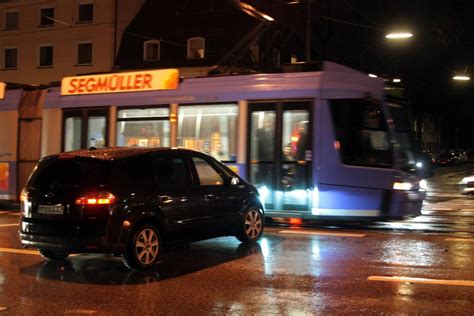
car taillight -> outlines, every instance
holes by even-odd
[[[75,204],[78,205],[109,205],[115,203],[116,198],[115,197],[112,193],[108,192],[91,192],[93,193],[88,193],[76,199]]]

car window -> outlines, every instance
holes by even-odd
[[[37,187],[41,187],[53,185],[78,185],[82,184],[93,185],[98,185],[107,183],[109,175],[109,169],[106,163],[101,161],[90,159],[51,159],[40,162],[39,166],[30,179],[30,185]]]
[[[192,159],[196,169],[199,179],[201,186],[211,186],[222,185],[224,184],[224,180],[223,176],[216,171],[206,160],[197,157],[193,157]]]
[[[119,164],[120,174],[118,181],[129,184],[144,185],[148,186],[153,184],[153,180],[151,171],[153,170],[152,162],[149,156],[139,156],[137,157],[129,158]]]
[[[173,155],[164,155],[155,157],[155,171],[157,183],[158,186],[185,186],[190,184],[190,180],[188,169],[185,160],[181,157],[177,157]]]

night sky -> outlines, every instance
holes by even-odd
[[[311,8],[312,16],[312,59],[334,61],[369,73],[373,73],[389,78],[401,78],[408,89],[415,117],[419,117],[427,113],[433,116],[443,130],[444,147],[450,148],[474,148],[474,80],[467,82],[452,81],[453,74],[466,71],[474,78],[474,1],[470,0],[453,1],[403,0],[392,1],[380,0],[313,0]],[[284,1],[273,1],[271,5],[264,6],[262,1],[253,2],[257,6],[271,12],[279,23],[291,28],[304,39],[306,13],[308,0],[301,0],[299,5],[286,5]],[[389,41],[383,37],[389,30],[409,30],[415,37],[405,41]],[[299,59],[304,57],[301,53]]]

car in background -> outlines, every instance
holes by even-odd
[[[456,164],[458,160],[456,156],[453,152],[448,151],[443,153],[438,157],[437,162],[437,164],[440,166],[445,166],[452,165]]]
[[[463,193],[470,194],[474,194],[474,175],[472,175],[470,176],[464,177],[459,183],[461,186],[462,187]]]
[[[463,164],[468,162],[468,156],[466,152],[467,151],[461,150],[457,150],[453,152],[456,158],[456,163],[459,164]]]
[[[19,235],[23,246],[38,249],[44,257],[54,260],[62,260],[72,253],[111,253],[122,256],[124,264],[131,269],[144,270],[152,269],[157,264],[162,245],[180,241],[188,242],[223,236],[236,236],[242,243],[255,243],[262,235],[264,228],[264,209],[257,190],[224,165],[208,155],[191,150],[163,148],[110,148],[75,151],[49,156],[42,159],[34,170],[21,194],[21,223]]]
[[[434,175],[434,171],[435,167],[434,160],[429,152],[423,151],[425,152],[419,152],[415,154],[415,164],[417,173],[419,177],[423,179],[431,177],[435,176]]]
[[[468,162],[472,163],[473,161],[474,163],[474,151],[472,150],[470,151],[469,151],[467,155],[468,157]]]

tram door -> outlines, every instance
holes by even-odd
[[[93,147],[99,148],[107,146],[107,126],[108,108],[102,108],[100,109],[88,109],[68,110],[64,110],[63,115],[64,119],[63,126],[63,147],[64,151],[69,151]]]
[[[313,101],[281,101],[277,102],[249,102],[249,113],[248,170],[248,180],[258,188],[265,205],[265,209],[288,212],[304,212],[309,211],[309,201],[310,175],[312,155],[311,146],[311,119],[310,106]]]

